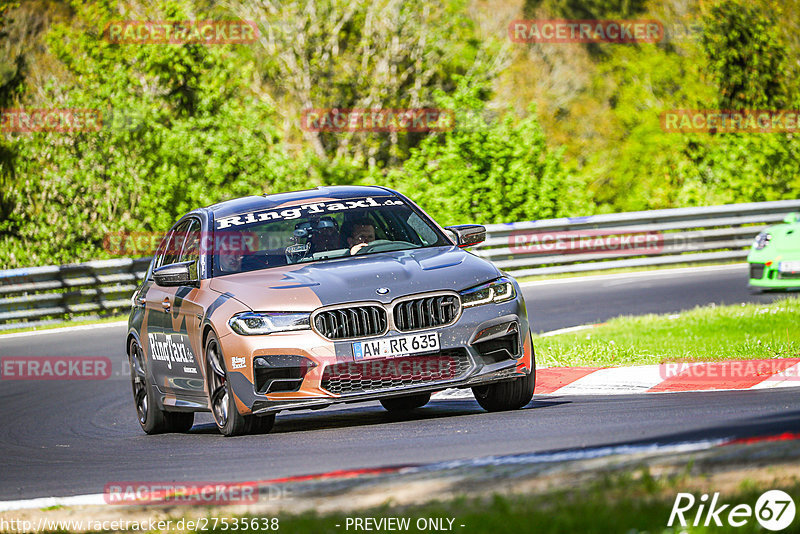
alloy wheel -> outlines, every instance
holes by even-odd
[[[133,340],[131,346],[131,357],[132,385],[134,398],[138,417],[141,424],[145,424],[147,418],[149,406],[146,388],[146,381],[145,372],[143,364],[143,352],[137,341]]]
[[[221,428],[226,425],[228,418],[228,391],[226,385],[226,377],[221,362],[219,349],[216,340],[211,340],[207,347],[207,358],[209,370],[210,390],[213,392],[211,396],[211,405],[213,414],[217,425]]]

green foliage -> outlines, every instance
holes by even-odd
[[[723,110],[758,109],[782,110],[799,102],[789,89],[787,61],[788,52],[774,14],[764,6],[740,0],[724,0],[711,8],[704,20],[704,29],[701,40],[709,72],[717,87],[716,107]],[[685,185],[678,202],[714,204],[796,198],[800,181],[800,172],[796,164],[800,151],[800,139],[797,134],[775,132],[771,133],[732,133],[685,136],[690,142],[685,152],[690,164],[685,165]]]
[[[726,133],[703,150],[699,150],[693,166],[688,166],[685,173],[687,177],[679,202],[698,204],[727,204],[746,201],[767,201],[796,198],[800,187],[800,169],[797,164],[800,153],[800,140],[796,135],[781,133]]]
[[[593,213],[796,198],[800,189],[800,136],[783,133],[679,133],[663,131],[659,115],[671,109],[800,108],[800,93],[794,80],[800,69],[800,0],[731,0],[658,2],[654,0],[526,1],[523,7],[512,1],[433,0],[420,3],[385,0],[313,0],[208,2],[193,0],[56,2],[0,0],[0,108],[91,108],[103,113],[102,130],[67,133],[0,133],[0,268],[79,261],[108,256],[101,246],[106,233],[124,231],[162,232],[186,210],[233,197],[332,184],[388,184],[414,198],[443,223],[502,222]],[[519,45],[504,41],[503,19],[521,18],[650,19],[702,29],[702,34],[657,44],[621,45]],[[114,45],[101,38],[106,23],[113,20],[180,20],[205,18],[257,20],[262,35],[253,45]],[[301,129],[302,109],[442,107],[454,110],[459,120],[454,131],[436,134],[416,132],[312,132]]]
[[[591,205],[579,180],[565,172],[560,152],[549,149],[533,107],[526,116],[518,120],[509,112],[497,122],[484,118],[485,104],[477,95],[481,88],[465,80],[453,96],[438,94],[437,104],[440,108],[457,110],[468,119],[457,121],[453,130],[426,138],[411,154],[401,170],[394,170],[389,174],[393,185],[421,204],[435,219],[444,224],[467,223],[496,223],[564,216],[591,211]]]
[[[48,38],[53,54],[71,74],[67,84],[46,86],[45,102],[59,102],[59,107],[99,109],[104,119],[102,130],[70,133],[36,133],[16,136],[15,142],[20,158],[18,197],[10,224],[16,227],[0,241],[0,264],[7,266],[35,263],[69,262],[105,256],[102,246],[105,235],[122,230],[164,232],[179,215],[195,207],[238,196],[306,187],[305,178],[291,174],[290,162],[274,125],[274,108],[268,99],[250,90],[253,67],[242,62],[231,46],[110,44],[99,37],[106,23],[118,16],[116,8],[99,4],[75,5],[78,24],[55,26]],[[166,2],[150,18],[176,20],[189,18],[176,3]]]
[[[679,108],[692,109],[709,107],[704,102],[714,97],[715,87],[705,81],[701,70],[694,57],[688,54],[676,53],[655,45],[643,45],[637,49],[617,47],[607,61],[600,64],[594,80],[595,91],[614,103],[610,125],[601,125],[608,144],[607,148],[594,154],[585,170],[598,203],[614,206],[614,211],[628,211],[667,208],[683,205],[695,205],[704,201],[684,198],[684,186],[687,171],[693,166],[688,154],[691,144],[713,142],[708,136],[698,141],[687,135],[663,131],[660,115],[663,111]]]
[[[233,5],[234,12],[245,18],[261,21],[262,37],[256,47],[256,59],[262,76],[282,94],[289,96],[287,102],[292,118],[298,117],[303,109],[398,109],[428,107],[433,103],[432,95],[437,88],[450,92],[455,88],[455,77],[465,73],[488,75],[490,61],[481,58],[482,52],[494,56],[496,47],[491,39],[479,40],[472,20],[466,14],[466,0],[429,0],[423,3],[367,0],[299,0],[290,2],[268,3],[241,0]],[[370,161],[372,165],[396,164],[407,157],[409,148],[416,145],[423,136],[415,133],[397,132],[379,133],[302,131],[302,136],[319,158]]]
[[[10,53],[11,44],[8,40],[10,34],[9,26],[13,24],[11,13],[13,8],[18,7],[18,3],[0,0],[0,48],[6,51],[0,61],[0,109],[10,108],[23,92],[23,85],[25,61],[24,56]],[[0,138],[0,239],[12,231],[13,225],[11,221],[19,192],[15,190],[16,177],[15,166],[17,155],[13,145]]]
[[[737,0],[725,0],[712,6],[702,18],[702,32],[698,39],[635,47],[616,47],[598,64],[591,93],[608,102],[612,111],[609,123],[601,130],[605,137],[602,148],[594,153],[580,172],[587,180],[601,211],[623,211],[773,200],[796,197],[800,178],[796,163],[800,142],[796,134],[776,133],[679,133],[665,131],[659,116],[665,111],[679,109],[711,110],[716,109],[780,109],[793,99],[787,90],[786,61],[788,52],[771,14],[763,5],[751,2],[746,6]]]
[[[532,13],[539,8],[543,8],[557,16],[571,19],[594,20],[616,18],[625,18],[634,16],[644,9],[646,1],[642,0],[525,0],[525,13]]]
[[[702,37],[702,44],[708,58],[711,73],[719,88],[718,107],[724,110],[757,109],[780,109],[789,104],[787,90],[787,50],[781,39],[779,27],[775,18],[761,6],[749,0],[723,0],[711,8],[704,20],[705,27]]]

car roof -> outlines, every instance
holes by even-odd
[[[273,209],[288,203],[294,203],[298,201],[305,201],[358,198],[368,196],[396,196],[397,193],[387,188],[376,186],[326,186],[313,189],[259,196],[254,195],[230,200],[214,204],[205,208],[212,213],[214,218],[226,217],[263,209]]]

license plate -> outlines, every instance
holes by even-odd
[[[385,358],[418,353],[439,351],[439,334],[434,332],[421,334],[389,337],[353,343],[353,352],[355,360],[359,360],[375,358]]]
[[[800,272],[800,261],[790,261],[786,262],[779,262],[779,272],[789,272],[793,273],[796,272]]]

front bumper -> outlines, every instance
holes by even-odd
[[[789,273],[781,272],[778,267],[779,262],[761,262],[749,261],[749,286],[753,287],[769,289],[779,289],[800,288],[800,273]]]
[[[359,402],[453,388],[466,388],[524,376],[534,368],[533,351],[525,305],[520,297],[507,303],[492,304],[464,309],[457,322],[449,326],[418,331],[413,333],[438,332],[440,340],[439,352],[413,354],[407,357],[356,361],[353,354],[352,341],[330,341],[310,330],[258,336],[227,335],[220,339],[229,371],[228,376],[240,413],[261,415],[289,409],[321,408],[336,403]],[[296,390],[260,393],[266,389],[262,379],[257,378],[253,363],[256,358],[266,355],[277,356],[287,355],[298,356],[311,362]],[[361,380],[356,388],[348,380],[348,387],[331,387],[331,376],[342,376],[342,372],[358,375],[360,366],[369,366],[374,362],[388,362],[399,370],[411,368],[411,362],[414,358],[431,361],[438,358],[455,362],[448,372],[428,380],[419,379],[419,373],[394,375],[395,379],[373,376],[371,380]],[[244,358],[248,367],[231,372],[231,357]],[[389,330],[387,337],[408,334]],[[515,335],[516,339],[512,355],[511,340]],[[369,387],[362,387],[365,381]]]
[[[473,366],[470,373],[457,379],[436,381],[416,385],[392,387],[360,392],[348,393],[317,398],[295,399],[256,399],[250,409],[251,413],[262,415],[289,409],[323,408],[335,403],[365,402],[385,398],[409,395],[417,393],[434,392],[449,388],[461,388],[477,386],[522,376],[527,373],[517,372],[517,361],[494,364],[491,369],[484,365],[480,370],[473,360]]]

